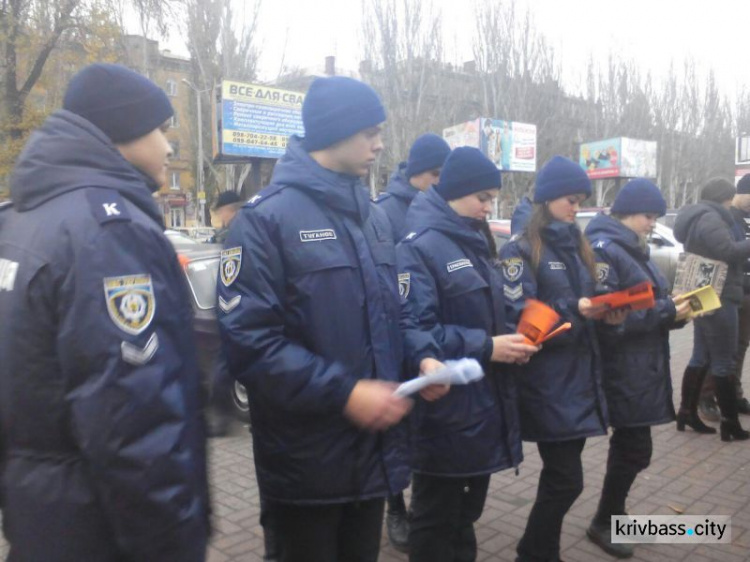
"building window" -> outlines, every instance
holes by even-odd
[[[171,141],[170,143],[171,145],[173,154],[172,155],[172,159],[176,159],[175,160],[180,158],[180,145],[179,141]]]
[[[177,84],[174,80],[168,79],[166,82],[165,92],[170,96],[174,98],[177,94]]]
[[[185,216],[184,209],[180,208],[171,208],[170,211],[170,218],[171,228],[179,228],[184,227],[185,220]]]
[[[180,173],[178,172],[171,172],[170,177],[170,189],[173,190],[180,190]]]
[[[176,112],[169,120],[170,128],[178,128],[179,124],[177,114]]]

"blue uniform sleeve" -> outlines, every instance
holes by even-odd
[[[486,363],[492,350],[492,339],[484,330],[468,328],[458,325],[440,323],[440,311],[439,294],[435,279],[416,244],[407,242],[397,245],[397,256],[399,275],[402,280],[407,276],[409,280],[409,291],[402,291],[402,306],[414,317],[421,328],[430,332],[440,348],[445,359],[452,359],[470,357]]]
[[[539,299],[539,290],[535,274],[530,259],[521,251],[519,239],[508,241],[501,250],[501,262],[503,275],[506,321],[509,333],[515,333],[527,298]],[[545,303],[554,309],[561,316],[561,323],[570,322],[572,326],[570,330],[545,342],[543,346],[550,347],[569,345],[577,340],[585,329],[585,321],[577,311],[578,299],[572,298],[560,298]]]
[[[241,252],[238,275],[228,284],[223,279],[218,280],[219,322],[230,373],[248,389],[249,393],[280,411],[302,413],[341,414],[356,383],[355,377],[348,376],[342,364],[328,360],[314,353],[288,335],[284,325],[286,283],[281,242],[274,233],[276,228],[252,209],[243,209],[232,222],[222,258],[223,263],[228,252]]]
[[[632,334],[649,332],[661,327],[671,328],[676,326],[674,320],[676,313],[674,302],[668,297],[656,298],[654,308],[645,310],[630,311],[623,323],[617,326],[607,326],[601,323],[601,328],[621,334]],[[621,273],[626,274],[629,267],[639,267],[624,255],[624,250],[615,244],[609,244],[604,247],[595,249],[598,281],[609,293],[629,288],[621,282]]]
[[[130,560],[159,561],[204,561],[209,532],[205,442],[199,374],[195,364],[192,325],[192,314],[181,272],[171,245],[159,231],[127,221],[105,225],[89,235],[87,244],[73,245],[69,256],[59,256],[58,317],[57,353],[65,380],[72,436],[84,457],[100,503],[122,552]]]
[[[419,374],[421,361],[426,358],[433,358],[441,361],[444,359],[442,350],[431,332],[421,329],[417,317],[417,313],[413,305],[404,294],[404,284],[409,282],[408,274],[399,274],[399,285],[401,296],[400,326],[404,344],[404,355],[405,371],[401,379],[407,380]]]

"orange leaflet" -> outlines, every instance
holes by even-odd
[[[534,299],[527,299],[525,306],[517,327],[517,332],[525,337],[528,343],[532,345],[538,345],[570,329],[572,324],[566,322],[553,330],[553,328],[560,320],[559,314],[553,309],[544,303]]]
[[[653,286],[650,282],[646,281],[624,290],[590,298],[592,304],[596,306],[605,306],[609,310],[623,309],[632,310],[640,310],[653,308],[655,305]]]

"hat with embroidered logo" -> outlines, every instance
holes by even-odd
[[[501,188],[501,171],[477,148],[463,146],[457,148],[450,153],[443,166],[438,183],[435,187],[436,191],[447,201],[455,200],[470,194],[486,190]]]

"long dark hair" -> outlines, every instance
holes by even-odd
[[[543,246],[542,232],[545,227],[555,220],[545,204],[534,204],[532,215],[526,227],[524,235],[527,239],[531,248],[531,259],[534,270],[538,270]],[[579,231],[579,254],[586,267],[593,279],[596,279],[596,264],[594,253],[592,248],[586,237]]]

